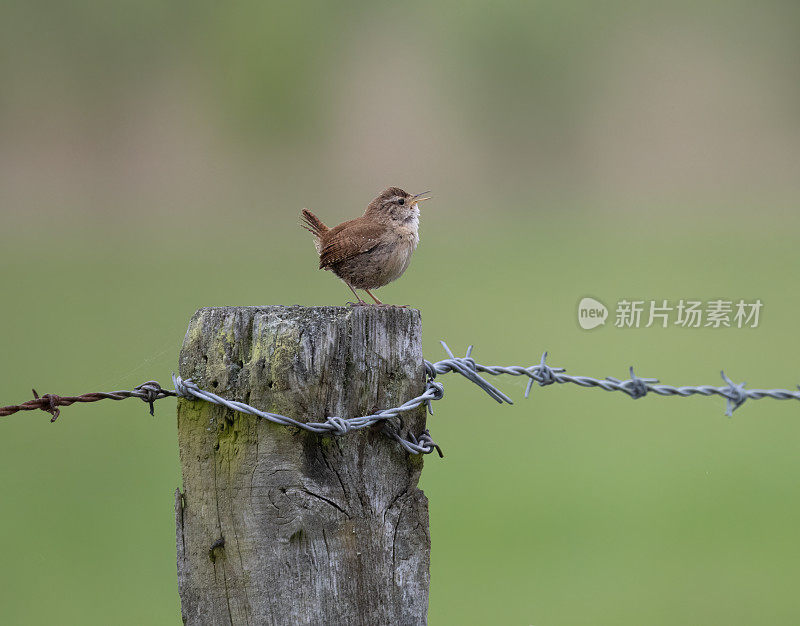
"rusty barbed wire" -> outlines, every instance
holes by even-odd
[[[150,405],[150,414],[154,416],[154,401],[164,398],[176,396],[176,392],[164,389],[155,381],[148,381],[132,390],[122,390],[110,392],[92,392],[74,396],[59,396],[55,394],[45,394],[40,397],[34,388],[32,392],[35,398],[21,404],[0,407],[0,417],[8,416],[20,411],[42,410],[51,414],[51,422],[55,422],[60,414],[60,407],[69,406],[75,403],[88,403],[106,399],[119,401],[130,398],[139,398]]]
[[[108,399],[115,400],[138,398],[150,405],[150,414],[154,416],[154,402],[167,397],[178,397],[215,403],[230,410],[253,415],[280,425],[296,427],[318,434],[342,435],[377,424],[382,422],[384,432],[411,454],[428,454],[434,451],[443,456],[441,449],[433,440],[427,429],[418,436],[408,432],[406,439],[399,434],[403,427],[402,414],[424,405],[432,415],[431,402],[443,399],[444,386],[436,380],[437,375],[453,372],[460,374],[478,386],[499,403],[513,404],[513,400],[478,374],[524,376],[529,378],[525,393],[527,399],[534,381],[541,386],[570,383],[586,388],[594,387],[609,391],[621,391],[635,400],[651,393],[664,396],[718,395],[726,399],[726,416],[732,416],[733,412],[747,400],[767,398],[800,400],[800,392],[783,389],[745,389],[745,383],[734,383],[722,370],[721,374],[726,385],[718,387],[707,385],[677,387],[659,383],[658,379],[637,377],[631,365],[629,370],[630,378],[622,380],[611,377],[603,379],[565,374],[565,368],[546,365],[547,352],[543,353],[539,363],[530,367],[514,366],[489,366],[478,363],[471,357],[473,346],[468,347],[464,357],[456,357],[444,341],[440,342],[449,358],[434,363],[425,360],[426,381],[423,393],[397,407],[381,410],[369,415],[347,418],[332,416],[321,422],[302,422],[283,415],[262,411],[245,403],[229,400],[200,388],[192,381],[173,375],[174,390],[163,389],[157,381],[148,381],[130,391],[98,392],[88,393],[77,396],[40,395],[33,389],[34,398],[19,405],[0,407],[0,416],[8,416],[20,411],[42,410],[51,414],[51,423],[60,416],[60,407]]]

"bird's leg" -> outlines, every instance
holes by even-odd
[[[368,289],[364,289],[365,292],[374,300],[377,305],[383,305],[383,303],[374,296]]]
[[[364,289],[365,292],[370,295],[375,302],[377,306],[387,307],[406,308],[410,305],[395,305],[387,304],[383,303],[376,298],[368,289]]]
[[[361,299],[351,284],[345,281],[347,285],[351,290],[356,297],[357,298],[357,302],[351,303],[347,303],[353,306],[366,305],[367,305],[367,303]]]

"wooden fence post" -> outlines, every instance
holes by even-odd
[[[235,412],[201,400],[178,400],[178,433],[184,492],[176,492],[177,563],[183,621],[188,624],[421,624],[427,620],[430,545],[427,498],[417,486],[423,458],[406,452],[376,426],[342,436],[322,436]],[[192,317],[180,355],[180,375],[215,394],[302,421],[321,421],[328,416],[354,417],[401,404],[425,390],[419,311],[386,307],[204,307]],[[425,427],[424,407],[405,415],[404,430],[419,435]]]

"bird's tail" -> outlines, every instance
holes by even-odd
[[[330,229],[316,216],[310,211],[304,208],[301,213],[301,226],[313,234],[315,237],[320,238],[325,233]]]

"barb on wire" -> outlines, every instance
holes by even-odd
[[[327,417],[324,421],[302,422],[279,414],[262,411],[245,403],[229,400],[211,392],[201,389],[192,381],[173,375],[174,390],[163,389],[157,381],[147,381],[132,391],[96,392],[76,396],[40,395],[33,389],[34,398],[19,405],[0,407],[0,417],[8,416],[20,411],[42,410],[51,414],[51,423],[59,417],[61,407],[107,399],[116,400],[138,398],[148,404],[152,416],[155,401],[174,396],[210,402],[238,412],[249,414],[281,425],[295,427],[318,434],[341,435],[381,423],[385,434],[396,441],[408,452],[414,454],[428,454],[435,451],[444,456],[427,429],[418,436],[410,433],[407,440],[400,435],[403,425],[402,415],[424,405],[432,415],[431,403],[443,398],[444,386],[435,380],[437,375],[456,372],[475,384],[497,402],[513,404],[513,400],[479,374],[525,376],[529,379],[525,393],[526,399],[534,382],[541,386],[569,383],[588,388],[594,387],[609,391],[621,391],[635,400],[651,393],[664,396],[718,395],[726,399],[726,416],[732,416],[733,412],[747,400],[764,398],[800,400],[800,392],[781,389],[745,389],[745,383],[734,383],[722,370],[721,374],[726,386],[715,387],[707,385],[677,387],[660,383],[658,379],[638,377],[630,366],[630,378],[622,380],[611,377],[600,379],[584,376],[567,375],[565,368],[549,366],[545,361],[549,353],[544,352],[539,363],[530,367],[514,366],[489,366],[478,363],[472,357],[473,346],[468,347],[464,357],[456,357],[445,342],[441,342],[449,358],[433,363],[425,359],[426,384],[422,394],[396,407],[381,410],[369,415],[347,418],[336,416]]]

